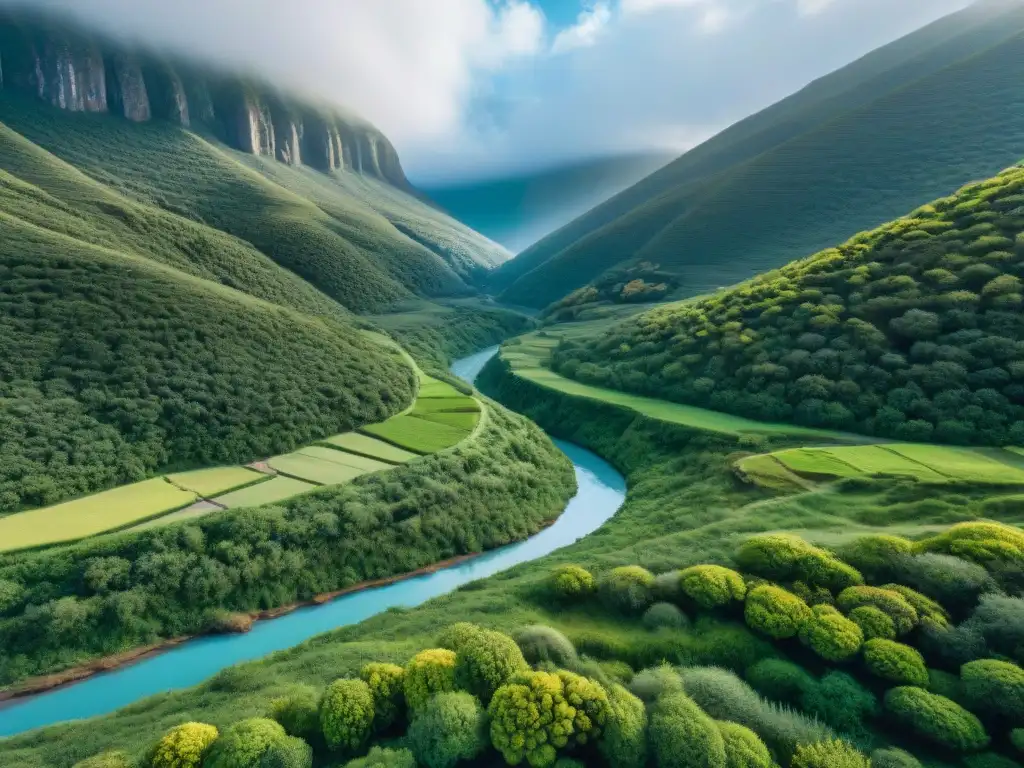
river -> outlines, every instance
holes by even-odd
[[[555,524],[525,541],[493,551],[459,565],[383,587],[356,592],[318,606],[303,608],[276,619],[257,622],[248,633],[199,638],[124,668],[100,674],[71,685],[31,697],[0,710],[0,736],[8,736],[55,723],[106,714],[157,693],[193,686],[227,667],[297,645],[315,635],[362,621],[392,607],[413,607],[465,584],[548,554],[593,532],[619,509],[625,499],[625,482],[621,475],[598,456],[573,444],[555,441],[573,463],[579,489]],[[481,369],[497,351],[497,346],[455,362],[451,372],[469,382],[474,382]]]

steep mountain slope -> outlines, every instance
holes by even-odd
[[[947,17],[818,81],[776,105],[741,122],[527,250],[496,273],[494,284],[510,302],[544,306],[622,262],[644,259],[679,275],[681,294],[693,294],[743,279],[881,222],[970,179],[990,175],[1024,155],[1024,119],[1016,107],[1022,97],[1016,85],[1024,69],[1024,5],[1016,2],[984,3]]]
[[[843,244],[703,300],[673,304],[637,316],[591,340],[562,342],[552,364],[561,373],[585,381],[769,420],[860,431],[905,440],[1024,445],[1024,298],[1024,168],[1015,167],[988,181],[977,183],[875,230],[860,234]]]

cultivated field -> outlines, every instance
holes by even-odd
[[[351,453],[331,447],[319,446],[311,446],[294,452],[300,455],[317,458],[325,461],[358,469],[364,472],[373,472],[391,469],[394,465],[381,461]]]
[[[172,484],[206,498],[241,488],[266,479],[265,475],[244,467],[218,467],[168,475],[167,478]]]
[[[215,502],[230,509],[235,508],[258,506],[278,502],[312,490],[317,487],[313,484],[287,477],[276,477],[264,482],[215,498]]]
[[[410,415],[392,417],[384,423],[364,427],[362,431],[403,448],[421,454],[431,453],[449,448],[468,436],[468,430],[434,422]]]
[[[347,483],[366,472],[362,469],[295,452],[270,458],[267,462],[277,472],[309,482],[324,485],[331,485]]]
[[[357,432],[350,432],[328,438],[323,442],[351,453],[378,459],[382,461],[394,464],[404,463],[418,457],[418,454],[404,450],[385,442]]]

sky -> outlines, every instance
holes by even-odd
[[[680,152],[876,47],[969,4],[968,0],[295,0],[87,0],[0,0],[0,5],[21,4],[72,12],[107,32],[257,74],[280,85],[352,109],[381,128],[395,144],[410,178],[419,183],[498,177],[587,157],[664,150]]]

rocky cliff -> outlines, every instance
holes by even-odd
[[[167,120],[201,132],[211,133],[232,148],[293,165],[302,164],[326,172],[344,169],[375,177],[404,189],[409,187],[395,149],[379,130],[356,118],[279,93],[271,87],[224,73],[200,70],[145,51],[134,50],[86,31],[15,11],[0,11],[0,91],[32,96],[67,111],[110,113],[131,121]]]

